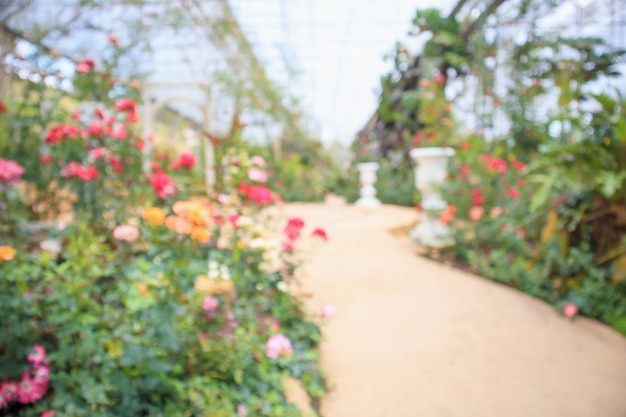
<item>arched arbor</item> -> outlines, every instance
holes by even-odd
[[[215,150],[210,138],[209,130],[212,124],[212,100],[211,89],[208,84],[199,83],[161,82],[147,82],[142,85],[143,106],[142,110],[143,120],[143,136],[147,138],[153,134],[156,116],[159,110],[168,104],[176,101],[185,102],[194,106],[202,112],[201,131],[200,139],[201,153],[200,158],[204,172],[205,184],[208,191],[212,191],[215,185]],[[144,149],[144,155],[143,168],[147,173],[150,169],[150,162],[152,158],[153,148],[152,142],[148,140]],[[193,89],[197,93],[199,90],[202,94],[193,95],[188,91]],[[202,99],[197,98],[202,95]]]

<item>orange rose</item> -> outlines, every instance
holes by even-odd
[[[195,226],[192,231],[191,236],[192,238],[202,243],[208,243],[210,239],[210,234],[207,228],[203,227]]]
[[[9,246],[0,246],[0,261],[8,261],[13,259],[16,253],[15,249]]]
[[[167,216],[165,219],[165,224],[167,228],[181,234],[191,234],[193,230],[193,224],[184,219],[180,217],[174,216]]]
[[[148,222],[157,225],[162,225],[166,217],[164,212],[162,209],[155,207],[150,207],[143,210],[142,214],[142,218]]]
[[[172,209],[176,215],[183,217],[187,217],[189,211],[190,211],[192,204],[192,202],[188,201],[177,201],[172,207]]]
[[[190,209],[187,215],[187,219],[197,225],[208,225],[210,218],[210,213],[208,209],[199,204],[194,204]]]
[[[186,219],[191,222],[197,225],[208,225],[211,218],[211,212],[209,206],[198,201],[179,201],[174,204],[172,208],[175,214]]]

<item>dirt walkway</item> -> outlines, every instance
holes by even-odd
[[[286,213],[303,217],[309,227],[326,227],[330,239],[327,245],[318,247],[304,269],[303,290],[314,294],[308,301],[316,311],[323,302],[335,305],[338,315],[324,327],[326,340],[322,347],[323,366],[335,388],[322,405],[326,417],[626,417],[626,339],[603,325],[581,318],[571,321],[561,316],[551,307],[514,290],[418,257],[409,243],[392,235],[388,230],[416,220],[412,210],[389,206],[368,210],[344,205],[335,201],[324,205],[293,204],[285,208]]]

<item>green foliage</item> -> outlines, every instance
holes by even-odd
[[[408,112],[415,113],[419,109],[420,105],[420,96],[419,92],[415,91],[407,91],[402,93],[401,102],[402,108]]]
[[[175,234],[148,224],[141,232],[150,245],[123,243],[114,250],[114,242],[97,236],[84,223],[69,226],[59,237],[63,250],[59,259],[45,252],[20,247],[16,259],[0,263],[0,312],[5,319],[0,326],[0,372],[14,379],[26,368],[25,355],[33,344],[42,344],[49,354],[52,392],[34,405],[14,405],[0,411],[0,415],[39,416],[44,409],[56,409],[57,415],[86,416],[147,415],[187,416],[198,415],[233,416],[237,404],[245,404],[252,415],[272,415],[299,416],[299,411],[287,404],[282,387],[282,379],[289,374],[307,381],[305,387],[317,399],[324,393],[324,381],[316,366],[318,355],[314,352],[321,338],[318,327],[307,320],[298,301],[287,293],[275,289],[282,280],[277,274],[262,273],[255,264],[237,262],[237,257],[254,255],[248,251],[237,254],[195,245],[181,240],[176,244],[170,243]],[[201,307],[203,295],[194,288],[197,277],[206,273],[208,257],[227,263],[236,288],[233,293],[216,296],[220,303],[214,315],[208,317]],[[263,320],[267,315],[281,324],[281,330],[292,342],[295,351],[290,359],[271,360],[265,357],[265,343],[269,334]],[[259,290],[259,282],[273,283]],[[169,236],[166,240],[159,236],[164,233]]]
[[[473,33],[462,46],[458,42],[476,22],[473,16],[460,25],[433,9],[418,11],[414,23],[421,32],[428,31],[432,33],[416,63],[389,80],[380,102],[397,111],[385,94],[400,96],[403,110],[416,110],[417,118],[395,118],[403,127],[419,132],[412,138],[421,146],[430,145],[428,138],[459,136],[452,123],[441,123],[445,119],[454,120],[444,113],[446,98],[431,76],[451,67],[473,95],[474,111],[482,128],[491,129],[501,117],[510,123],[510,129],[501,137],[488,143],[478,136],[467,140],[457,152],[449,179],[441,189],[446,199],[453,207],[442,218],[443,222],[451,221],[456,237],[455,257],[462,262],[469,262],[477,272],[560,306],[569,303],[578,304],[581,313],[610,323],[623,333],[626,299],[623,282],[626,224],[626,118],[624,98],[617,91],[607,88],[598,93],[603,81],[619,75],[617,65],[626,55],[626,51],[609,47],[602,40],[591,38],[567,38],[540,34],[534,21],[541,16],[530,1],[521,3],[513,12],[530,23],[531,30],[524,42],[515,41],[513,32],[508,28]],[[418,89],[402,81],[417,71],[421,78]],[[506,15],[494,16],[494,22],[512,18],[510,9]],[[507,69],[504,81],[496,69]],[[385,139],[387,131],[376,137]]]
[[[316,202],[323,201],[327,191],[326,179],[328,174],[328,167],[323,165],[323,161],[310,161],[306,166],[299,154],[285,154],[273,162],[273,174],[270,178],[269,183],[272,188],[277,191],[284,201]]]
[[[16,159],[26,169],[21,183],[3,177],[0,183],[0,339],[0,374],[4,383],[28,380],[33,372],[27,356],[37,344],[45,347],[50,374],[39,398],[0,400],[0,416],[40,417],[45,410],[54,410],[57,416],[199,416],[232,417],[243,406],[251,416],[299,417],[300,411],[287,401],[283,381],[288,375],[299,379],[316,409],[327,388],[318,366],[321,331],[305,312],[300,300],[288,291],[298,264],[297,253],[281,251],[281,237],[275,236],[279,226],[259,214],[259,206],[273,201],[273,191],[258,185],[254,198],[232,189],[246,180],[250,161],[227,165],[228,182],[221,204],[202,198],[184,202],[193,183],[193,160],[179,167],[169,151],[156,152],[148,176],[141,167],[142,140],[135,133],[136,104],[129,89],[109,83],[110,78],[93,69],[76,75],[77,97],[87,103],[68,97],[63,89],[47,89],[41,84],[24,83],[25,97],[12,96],[7,113],[0,113],[1,122],[10,129],[0,132],[0,145],[8,157]],[[320,176],[297,157],[277,165],[286,179],[294,176],[305,196]],[[65,229],[42,228],[35,234],[26,219],[56,219],[56,196],[70,202],[66,215],[73,220]],[[291,343],[276,357],[268,351],[267,341],[280,334]],[[58,98],[51,115],[41,114],[37,106],[46,93]],[[77,108],[84,110],[81,116],[68,117]],[[266,173],[263,162],[256,167]]]
[[[413,20],[413,25],[417,27],[420,32],[429,32],[433,35],[425,44],[422,53],[422,71],[425,71],[426,77],[433,76],[440,69],[445,76],[446,68],[452,68],[459,72],[464,71],[467,66],[469,54],[467,46],[467,40],[462,38],[460,26],[455,17],[444,17],[438,9],[429,8],[427,9],[417,10],[416,15]]]
[[[329,180],[329,191],[337,195],[344,197],[346,201],[352,203],[358,199],[359,195],[359,177],[355,165],[351,165],[341,171],[339,168],[335,168],[331,173]]]
[[[401,160],[394,164],[392,161],[385,160],[381,160],[379,169],[377,173],[377,179],[376,186],[378,199],[385,204],[390,204],[413,207],[417,201],[415,197],[416,193],[414,182],[414,176],[411,164],[405,160]]]
[[[414,176],[411,165],[405,160],[400,160],[395,162],[385,159],[379,160],[380,166],[377,172],[377,180],[375,185],[377,192],[376,197],[383,203],[411,207],[415,206],[416,200],[416,192],[414,184]],[[359,198],[359,174],[356,165],[352,165],[346,173],[340,176],[331,189],[337,194],[345,197],[348,202],[353,203]]]
[[[610,201],[621,202],[626,201],[626,133],[626,101],[616,101],[605,95],[593,96],[602,107],[597,111],[588,113],[591,122],[572,132],[575,137],[582,139],[566,143],[551,141],[539,146],[540,156],[532,167],[532,171],[536,173],[528,178],[540,187],[531,204],[531,209],[536,209],[547,204],[555,195],[571,192],[590,191],[601,195]]]
[[[131,125],[137,120],[129,118],[130,113],[114,111],[114,104],[120,99],[138,99],[138,90],[130,85],[115,81],[118,63],[122,56],[121,49],[113,48],[109,57],[99,62],[83,61],[84,68],[70,80],[60,73],[59,57],[50,57],[42,48],[33,45],[32,53],[24,58],[39,72],[36,76],[46,78],[47,82],[35,82],[12,75],[13,86],[7,101],[8,110],[2,121],[6,128],[0,130],[0,153],[6,158],[16,161],[25,168],[24,178],[32,189],[25,201],[29,210],[28,217],[32,220],[49,219],[59,215],[59,206],[78,202],[74,208],[86,215],[92,216],[92,220],[103,217],[104,213],[118,210],[120,201],[120,193],[138,194],[142,192],[141,186],[130,179],[138,177],[140,152],[135,146],[140,141]],[[82,182],[58,174],[71,162],[86,166],[97,166],[99,173],[98,180],[101,184]],[[114,170],[104,157],[99,161],[89,160],[89,150],[105,146],[120,165]],[[62,125],[71,126],[77,131],[57,135],[64,137],[56,141],[47,139],[51,130]],[[93,191],[102,187],[105,182],[111,191],[102,196],[98,205],[102,210],[95,210]],[[70,93],[59,85],[72,81],[73,89]],[[114,131],[127,133],[123,141],[113,137]],[[75,116],[71,123],[67,122],[72,112]],[[102,117],[96,117],[95,110],[101,112]],[[76,200],[76,193],[81,196]]]
[[[492,148],[478,138],[469,140],[455,156],[449,179],[442,190],[444,198],[456,208],[452,224],[455,234],[457,259],[469,263],[477,273],[516,288],[558,306],[575,303],[582,314],[613,324],[620,331],[626,312],[626,290],[621,273],[610,261],[620,255],[623,251],[616,251],[610,256],[605,256],[624,235],[618,202],[608,203],[602,193],[607,184],[592,181],[596,174],[616,165],[610,154],[601,148],[605,144],[586,141],[588,151],[578,157],[562,150],[576,146],[556,143],[552,146],[559,151],[549,155],[542,153],[533,156],[535,160],[529,167],[516,160],[514,151],[519,149],[501,142]]]

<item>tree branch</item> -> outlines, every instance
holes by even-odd
[[[480,27],[489,16],[494,13],[497,9],[505,0],[494,0],[479,16],[476,20],[475,20],[462,32],[460,37],[467,42],[471,34]]]
[[[448,16],[448,19],[455,17],[456,15],[467,2],[467,0],[459,0],[457,4],[456,4],[454,8]]]

